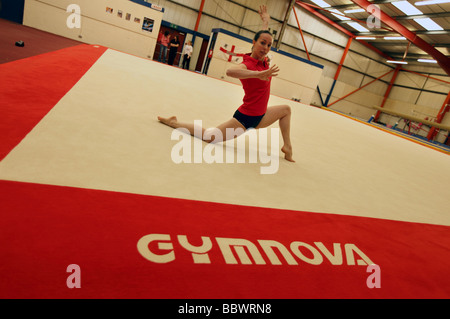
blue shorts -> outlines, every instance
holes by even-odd
[[[246,115],[236,110],[236,111],[233,116],[236,119],[246,128],[244,129],[255,128],[258,126],[265,114],[258,116],[252,116]]]

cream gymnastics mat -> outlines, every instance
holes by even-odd
[[[174,163],[171,153],[179,141],[171,139],[172,129],[159,123],[156,117],[176,115],[183,122],[202,121],[204,127],[214,126],[229,119],[242,100],[243,91],[240,86],[133,56],[109,49],[31,132],[0,164],[0,179],[27,182],[159,196],[252,206],[369,217],[444,225],[450,225],[448,182],[450,178],[450,159],[447,155],[330,112],[272,95],[268,105],[289,104],[292,109],[291,132],[295,163],[285,162],[280,151],[277,171],[273,174],[261,174],[260,168],[268,164],[256,163]],[[219,145],[229,152],[239,148]],[[259,146],[251,143],[247,148],[251,149]]]

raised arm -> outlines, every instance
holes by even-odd
[[[265,5],[261,5],[258,12],[261,18],[263,24],[262,29],[264,30],[268,30],[270,20],[270,16],[267,12],[267,8]]]

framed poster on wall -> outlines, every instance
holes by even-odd
[[[143,24],[142,26],[142,30],[146,31],[151,32],[153,31],[154,21],[155,20],[145,17],[144,18]]]

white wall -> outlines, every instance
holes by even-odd
[[[120,0],[79,0],[75,2],[71,0],[25,0],[23,24],[35,28],[90,44],[98,44],[141,57],[152,58],[156,44],[159,30],[164,13],[130,1]],[[81,8],[80,28],[71,28],[67,27],[67,21],[71,13],[66,10],[71,3],[75,3]],[[154,26],[152,32],[142,30],[144,16],[154,20]],[[107,7],[113,8],[113,13],[106,12]],[[122,10],[122,18],[118,17],[118,10]],[[131,16],[130,20],[125,19],[128,12]],[[135,18],[141,19],[139,23],[135,22]]]

